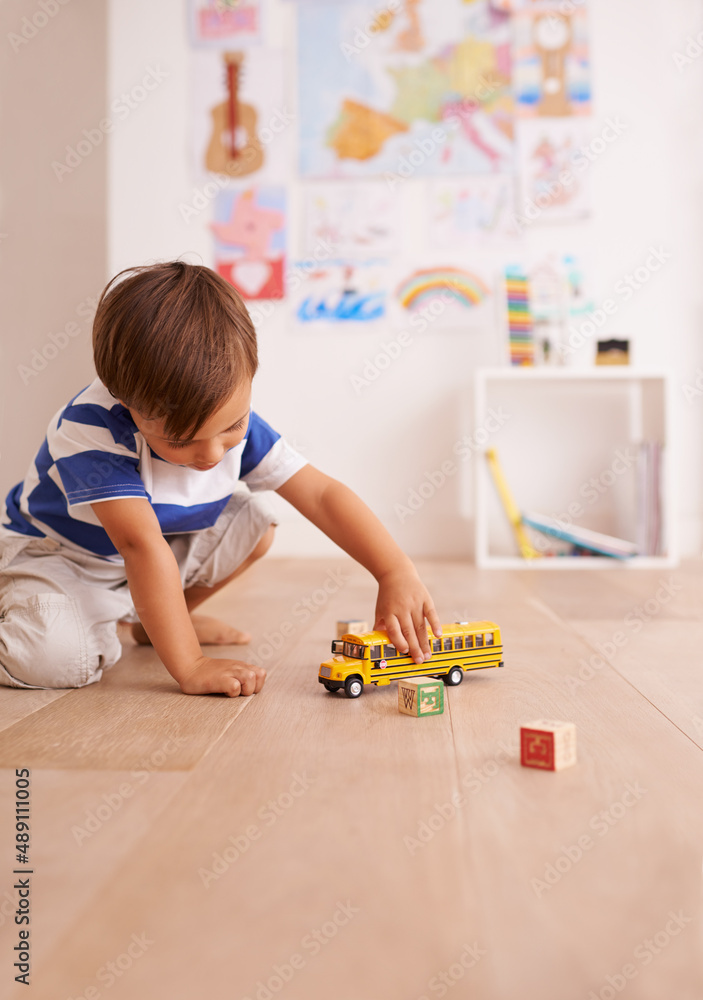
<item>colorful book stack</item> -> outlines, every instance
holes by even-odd
[[[533,321],[530,307],[529,294],[529,283],[527,275],[520,269],[509,267],[506,271],[506,288],[510,357],[511,365],[530,366],[534,364],[534,352]]]

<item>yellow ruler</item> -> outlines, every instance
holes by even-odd
[[[531,544],[522,521],[521,514],[508,486],[494,448],[488,448],[485,453],[493,480],[507,516],[513,528],[521,556],[526,559],[540,558],[542,554],[535,549]]]

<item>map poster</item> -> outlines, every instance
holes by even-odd
[[[382,10],[358,1],[343,5],[307,2],[299,8],[300,150],[302,176],[325,178],[384,177],[391,188],[411,177],[466,173],[509,172],[513,166],[513,100],[511,86],[511,17],[490,7],[488,0],[443,0],[442,5],[426,0],[390,0]]]

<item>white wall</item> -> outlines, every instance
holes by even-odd
[[[0,4],[0,234],[0,504],[11,487],[21,480],[43,439],[51,416],[95,376],[90,345],[93,303],[106,282],[106,143],[84,147],[88,154],[59,175],[51,164],[65,162],[70,148],[84,140],[83,130],[92,131],[105,113],[106,4],[101,0],[76,0],[55,8],[50,18],[32,0]]]
[[[681,386],[693,382],[703,359],[701,336],[703,282],[701,109],[703,105],[703,57],[680,71],[672,55],[685,49],[687,37],[703,31],[701,0],[591,0],[590,23],[595,99],[594,134],[614,116],[626,124],[626,131],[591,167],[594,214],[588,223],[530,230],[525,237],[527,248],[579,252],[590,265],[595,303],[611,295],[616,282],[645,259],[651,246],[663,247],[672,257],[657,275],[620,310],[603,332],[632,337],[637,365],[672,369],[676,391],[678,520],[684,554],[699,554],[701,547],[703,394],[687,403]],[[411,555],[464,556],[471,552],[471,468],[467,463],[414,515],[401,522],[393,510],[424,477],[454,455],[452,446],[471,429],[471,382],[474,366],[495,361],[495,346],[490,337],[441,333],[418,337],[369,389],[357,394],[349,381],[394,333],[339,334],[332,338],[293,330],[283,303],[260,331],[261,368],[255,383],[255,407],[322,469],[347,481],[375,510]],[[151,66],[169,75],[113,132],[109,152],[109,270],[184,255],[212,264],[207,212],[185,224],[178,205],[192,198],[189,104],[189,49],[183,4],[168,0],[109,0],[109,94],[114,98],[136,86]],[[294,4],[272,0],[267,5],[266,42],[284,47],[291,104],[295,110]],[[281,503],[283,521],[276,553],[319,554],[333,551],[331,544]],[[290,239],[297,254],[300,207],[295,148],[290,175],[291,212]],[[418,214],[407,221],[416,251],[422,251]]]

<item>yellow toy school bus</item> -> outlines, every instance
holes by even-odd
[[[387,634],[381,631],[372,631],[361,634],[345,634],[341,639],[332,641],[332,657],[321,664],[317,680],[329,691],[334,692],[343,688],[348,698],[356,698],[361,695],[365,682],[384,686],[394,680],[416,676],[431,676],[443,679],[446,685],[455,686],[460,683],[466,670],[503,666],[502,656],[503,650],[500,629],[496,623],[489,621],[478,621],[442,625],[442,636],[436,639],[430,631],[429,636],[432,658],[417,665],[408,654],[403,655],[389,642]]]

